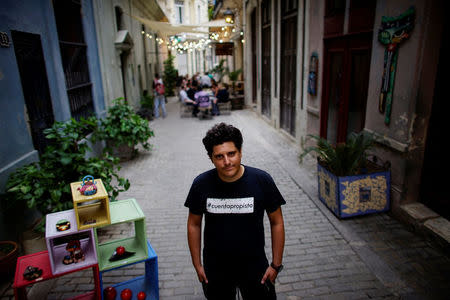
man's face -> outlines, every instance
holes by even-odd
[[[222,144],[214,146],[211,158],[212,161],[217,170],[219,176],[223,181],[228,182],[232,182],[240,178],[242,174],[240,173],[241,167],[241,163],[242,153],[238,150],[233,142],[225,142]]]

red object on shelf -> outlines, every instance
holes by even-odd
[[[146,293],[142,291],[138,293],[137,298],[139,300],[145,300],[146,296]]]
[[[132,297],[132,292],[131,290],[127,288],[127,289],[122,290],[121,295],[121,299],[124,300],[130,300]]]
[[[120,246],[116,248],[116,251],[117,255],[122,256],[125,252],[125,248],[122,246]]]
[[[108,287],[104,289],[103,293],[104,299],[109,300],[115,300],[117,293],[116,289],[113,287]]]

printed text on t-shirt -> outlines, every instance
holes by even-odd
[[[248,197],[246,198],[207,198],[207,212],[215,214],[240,214],[253,213],[254,209],[254,197]]]

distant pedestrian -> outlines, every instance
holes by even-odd
[[[155,118],[159,118],[159,107],[161,107],[163,117],[164,119],[167,115],[165,104],[165,95],[164,97],[165,89],[164,84],[162,79],[160,78],[158,73],[156,73],[155,76],[153,83],[154,99],[154,114]]]
[[[203,288],[206,298],[224,300],[235,299],[236,289],[240,289],[243,299],[276,299],[274,281],[281,270],[285,236],[284,231],[284,224],[281,207],[285,202],[271,176],[264,171],[241,164],[243,139],[240,130],[223,122],[212,127],[203,139],[203,143],[215,168],[205,172],[196,177],[191,187],[185,203],[189,210],[188,223],[188,242],[193,264]],[[264,231],[264,211],[270,220],[273,261],[269,265],[264,248],[265,240]],[[201,236],[203,215],[205,215],[203,254],[203,264],[201,256]]]

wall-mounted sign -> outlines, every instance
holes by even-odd
[[[308,93],[314,96],[317,95],[317,84],[318,64],[318,55],[316,51],[311,54],[309,66],[308,85]]]
[[[10,42],[9,38],[6,32],[0,32],[0,46],[3,47],[9,47],[11,43]]]
[[[380,113],[385,113],[385,124],[389,125],[392,106],[393,91],[396,69],[398,54],[398,48],[400,43],[409,38],[411,32],[414,27],[415,13],[414,7],[410,7],[406,12],[396,17],[389,17],[383,16],[382,19],[381,26],[378,33],[378,38],[379,42],[386,46],[384,58],[384,67],[381,92],[379,104],[379,109]]]
[[[233,55],[233,43],[219,43],[215,44],[215,54],[218,55]]]

